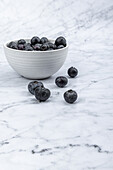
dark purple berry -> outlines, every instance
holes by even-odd
[[[50,42],[47,42],[41,45],[47,45],[47,48],[50,48],[49,43]]]
[[[64,98],[66,102],[71,104],[75,102],[77,99],[77,93],[73,90],[69,90],[64,93]]]
[[[17,43],[12,41],[12,43],[11,41],[8,45],[8,47],[13,49],[17,49]]]
[[[37,51],[39,51],[41,46],[41,44],[35,44],[34,46],[33,44],[33,49]]]
[[[66,39],[64,37],[60,36],[61,37],[58,37],[55,41],[56,46],[63,45],[65,48],[66,46]]]
[[[40,102],[44,102],[45,101],[49,98],[51,93],[49,89],[43,88],[41,88],[37,89],[36,87],[35,91],[35,95],[36,99],[40,101]]]
[[[42,37],[40,40],[41,44],[43,44],[49,41],[48,40],[46,37]]]
[[[57,47],[54,43],[53,45],[53,48],[54,50],[58,48]]]
[[[44,44],[42,44],[40,48],[41,51],[45,51],[48,50],[48,45]]]
[[[17,47],[18,45],[18,50],[25,50],[25,45],[23,44],[18,44]]]
[[[26,45],[25,48],[26,51],[33,51],[33,49],[30,45]]]
[[[28,84],[28,89],[30,93],[34,95],[35,89],[38,88],[36,89],[44,87],[44,86],[42,82],[35,81],[33,81]]]
[[[60,76],[56,78],[55,82],[58,87],[63,87],[67,85],[68,81],[68,79],[67,78],[63,76]]]
[[[54,44],[50,42],[48,42],[49,48],[52,48],[53,50],[57,48],[58,47]]]
[[[25,46],[31,46],[31,44],[30,43],[26,43]]]
[[[53,50],[53,48],[48,48],[47,51],[49,51]]]
[[[72,78],[76,77],[78,73],[78,70],[74,67],[70,67],[68,70],[68,75]]]
[[[50,42],[48,42],[49,48],[53,48],[54,46],[54,44]]]
[[[34,36],[31,40],[31,44],[34,45],[38,43],[40,43],[40,38],[36,36]]]
[[[17,44],[25,44],[27,42],[23,39],[19,39],[21,40],[18,40]]]

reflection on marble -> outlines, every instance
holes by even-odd
[[[32,0],[34,1],[26,0],[17,0],[13,1],[7,0],[1,0],[0,3],[0,84],[0,170],[71,170],[113,170],[113,70],[113,0],[105,0],[70,0],[66,1],[56,0]],[[55,38],[60,35],[64,35],[68,40],[70,47],[68,57],[63,67],[52,77],[43,81],[46,87],[51,88],[52,96],[46,103],[38,103],[27,91],[28,80],[21,77],[12,70],[6,61],[2,46],[7,41],[11,39],[16,39],[24,37],[31,37],[34,35],[46,36],[51,38]],[[55,77],[59,75],[65,75],[68,68],[73,65],[78,68],[79,74],[77,78],[73,79],[69,79],[69,85],[62,89],[56,87],[54,83]],[[77,103],[70,105],[65,103],[62,96],[65,91],[70,88],[75,89],[79,96]]]

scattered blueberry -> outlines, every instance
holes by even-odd
[[[68,83],[68,79],[66,77],[62,76],[58,77],[57,77],[55,81],[56,85],[59,87],[63,87]]]
[[[48,40],[46,37],[42,37],[40,41],[42,45],[43,44],[45,43],[49,41]]]
[[[66,46],[66,39],[65,38],[61,36],[62,37],[58,37],[55,41],[56,46],[63,45],[65,48]]]
[[[43,83],[41,82],[35,81],[33,81],[28,84],[28,89],[30,93],[34,95],[35,90],[37,87],[37,89],[41,87],[41,88],[44,87]]]
[[[51,93],[50,90],[43,87],[39,89],[36,88],[35,91],[35,95],[36,99],[40,101],[40,102],[44,102],[45,101],[49,98]]]
[[[72,104],[70,103],[74,103],[77,99],[77,93],[73,90],[69,90],[64,93],[64,98],[66,102]]]
[[[72,78],[76,77],[78,73],[78,70],[74,67],[70,67],[68,70],[68,75]]]
[[[40,38],[36,36],[34,36],[31,40],[31,45],[36,45],[34,44],[40,43]]]
[[[19,39],[21,40],[18,40],[17,44],[25,44],[27,42],[23,39]]]

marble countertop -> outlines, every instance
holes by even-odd
[[[13,1],[7,0],[2,0],[0,3],[0,85],[0,170],[85,170],[113,170],[113,1],[111,0],[105,1],[107,0],[67,0],[43,0],[45,1],[37,0],[29,1],[17,0]],[[65,36],[68,40],[70,46],[67,59],[63,67],[54,75],[50,78],[42,81],[50,90],[52,94],[50,99],[44,103],[38,103],[33,96],[28,93],[27,88],[27,84],[31,81],[20,76],[7,64],[3,49],[3,43],[11,39],[15,39],[32,37],[33,35],[46,36],[54,39],[60,35]],[[71,66],[75,66],[79,71],[78,77],[74,79],[69,79],[69,85],[62,89],[57,88],[54,83],[55,78],[60,75],[67,76],[67,69]],[[65,91],[72,88],[77,91],[79,97],[76,103],[71,105],[68,104],[64,101],[62,96]]]

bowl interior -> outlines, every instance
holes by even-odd
[[[7,48],[11,50],[20,52],[25,53],[50,53],[58,51],[61,51],[67,48],[68,48],[68,44],[67,43],[66,47],[59,49],[52,50],[46,51],[38,51],[32,50],[34,51],[28,51],[15,49],[9,48],[8,45],[11,41],[17,42],[19,40],[11,40],[9,41],[4,44],[4,48]],[[28,43],[30,43],[30,39],[28,39],[22,38]],[[54,40],[49,39],[50,42],[53,43],[56,41]]]

